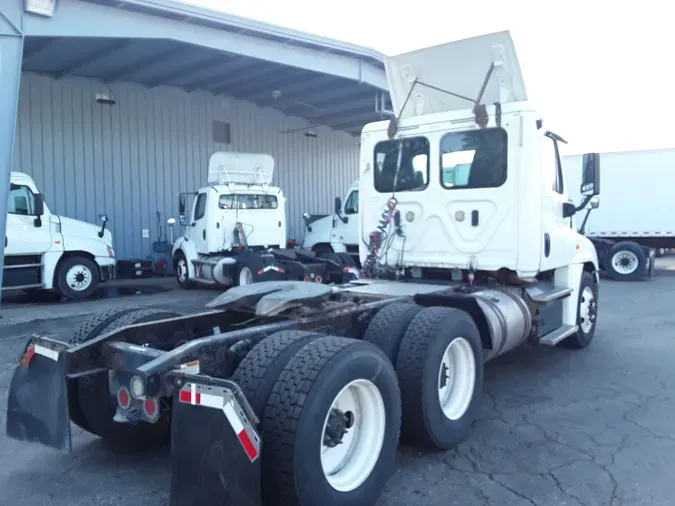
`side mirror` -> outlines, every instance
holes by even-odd
[[[44,200],[43,195],[38,193],[39,194],[34,194],[34,210],[33,215],[37,217],[43,216],[44,212]]]
[[[597,209],[599,206],[599,199],[597,196],[593,196],[590,201],[590,205],[591,209]]]
[[[342,204],[341,199],[340,197],[336,197],[335,200],[335,207],[334,212],[339,216],[341,215],[342,209]]]
[[[186,205],[186,201],[184,196],[180,196],[179,199],[179,215],[185,215]]]
[[[572,216],[576,213],[576,207],[573,203],[569,202],[564,202],[563,205],[562,212],[563,218],[568,218]]]
[[[597,153],[588,153],[583,155],[582,168],[581,194],[585,196],[594,196],[600,194],[600,155]]]
[[[103,223],[104,223],[108,222],[108,218],[107,214],[99,214],[99,220]]]
[[[308,232],[312,232],[312,229],[309,223],[310,215],[310,214],[306,212],[302,214],[305,225]]]

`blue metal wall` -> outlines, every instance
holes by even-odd
[[[95,223],[99,213],[106,212],[110,218],[118,258],[144,257],[151,254],[152,243],[157,237],[156,212],[161,211],[164,222],[170,215],[177,216],[177,192],[194,190],[205,184],[209,156],[216,150],[270,153],[276,160],[276,184],[283,189],[288,199],[289,237],[301,238],[304,231],[301,216],[303,212],[331,212],[335,195],[342,196],[346,187],[358,174],[358,138],[318,128],[318,138],[306,138],[303,131],[284,134],[279,131],[305,125],[298,118],[287,118],[273,110],[258,108],[252,104],[198,92],[188,94],[178,89],[162,88],[151,90],[131,84],[115,83],[108,87],[100,82],[77,78],[56,79],[24,72],[20,92],[19,122],[15,146],[14,169],[33,175],[52,212]],[[212,119],[231,123],[231,145],[219,145],[212,143]],[[114,96],[117,102],[114,106],[96,104],[95,95],[102,92]],[[150,229],[150,238],[142,238],[142,229]]]

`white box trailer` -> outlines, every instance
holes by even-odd
[[[602,200],[599,206],[591,212],[584,227],[584,233],[595,243],[601,267],[613,278],[619,280],[634,280],[651,274],[655,252],[675,247],[675,200],[672,196],[672,190],[675,183],[675,149],[651,150],[601,153],[602,189]],[[563,156],[563,164],[569,177],[570,198],[579,201],[579,183],[581,179],[582,155]],[[583,215],[577,215],[576,226],[582,225]]]

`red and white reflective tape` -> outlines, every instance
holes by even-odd
[[[33,344],[27,349],[25,354],[22,360],[22,365],[27,368],[34,355],[38,354],[47,358],[54,361],[58,361],[58,352],[49,348],[37,344]]]
[[[250,431],[246,429],[250,424],[243,414],[238,403],[231,395],[219,394],[213,389],[192,383],[187,383],[179,392],[179,401],[188,404],[208,407],[222,410],[235,433],[239,441],[251,462],[257,459],[259,455],[259,439],[251,427]],[[226,389],[218,388],[222,392],[226,392]],[[206,390],[209,390],[215,393],[210,393]]]
[[[261,275],[264,273],[270,271],[268,270],[273,270],[280,273],[285,273],[285,271],[283,268],[272,265],[269,265],[265,267],[258,270],[256,274]]]

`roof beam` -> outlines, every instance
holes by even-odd
[[[24,25],[26,36],[135,38],[154,39],[168,39],[259,59],[320,73],[337,76],[357,82],[363,82],[384,90],[388,89],[384,71],[374,65],[349,57],[272,41],[248,35],[229,32],[221,29],[202,26],[151,14],[146,14],[108,7],[78,0],[62,2],[52,18],[41,18],[37,16],[27,16]]]
[[[115,71],[112,72],[106,76],[106,80],[113,81],[119,80],[132,75],[140,71],[144,71],[156,65],[164,65],[167,59],[177,56],[186,51],[186,48],[179,45],[175,45],[169,49],[137,59]]]
[[[180,80],[178,85],[190,91],[204,88],[215,80],[225,76],[229,76],[236,72],[245,71],[250,67],[260,67],[259,61],[237,56],[231,60],[217,65],[210,69],[207,69],[203,72],[196,73],[192,75],[192,79],[184,80]]]
[[[384,118],[379,114],[374,111],[368,113],[355,114],[349,117],[341,118],[335,122],[326,122],[325,124],[335,130],[353,130],[358,127],[361,128],[366,124],[371,122],[380,121]]]
[[[296,82],[300,79],[311,79],[311,73],[310,75],[305,71],[298,69],[286,69],[280,68],[274,76],[275,77],[262,80],[256,84],[250,84],[252,80],[242,80],[240,85],[236,86],[222,87],[218,92],[226,93],[230,91],[243,93],[250,98],[256,95],[262,94],[266,94],[271,97],[274,90],[282,89],[286,84],[290,84]]]
[[[249,85],[252,80],[264,77],[270,74],[277,75],[285,71],[284,67],[279,65],[264,63],[266,64],[259,64],[260,66],[254,70],[248,71],[244,71],[226,79],[222,79],[212,80],[211,86],[204,86],[215,94],[243,91],[248,96]],[[269,83],[269,96],[275,87]]]
[[[371,95],[374,89],[356,85],[353,87],[346,87],[332,90],[316,94],[307,93],[305,97],[301,101],[308,103],[305,105],[294,103],[292,107],[284,108],[288,113],[292,115],[306,110],[308,105],[313,109],[321,109],[326,104],[330,105],[347,98],[351,98],[357,95]],[[280,100],[284,98],[283,94]]]
[[[77,60],[57,73],[55,77],[59,79],[76,73],[86,66],[102,58],[106,57],[111,53],[122,50],[132,45],[136,41],[133,39],[123,39],[115,41],[106,47],[101,49],[100,48],[93,51],[86,56]]]
[[[313,123],[321,123],[332,120],[339,121],[345,117],[349,117],[355,114],[364,113],[375,114],[375,94],[371,98],[357,101],[338,104],[330,107],[320,108],[318,114],[303,114],[304,118]]]
[[[33,57],[44,51],[48,50],[53,44],[59,42],[59,38],[55,39],[50,37],[40,38],[42,37],[33,37],[27,40],[30,43],[27,45],[32,46],[29,50],[25,48],[26,44],[24,43],[23,61],[28,61]]]
[[[193,74],[193,72],[199,71],[207,67],[216,66],[223,63],[224,59],[226,64],[235,58],[229,58],[224,54],[214,55],[196,61],[188,65],[174,69],[172,69],[154,76],[150,79],[146,80],[143,84],[150,88],[154,88],[170,82],[179,77]]]

